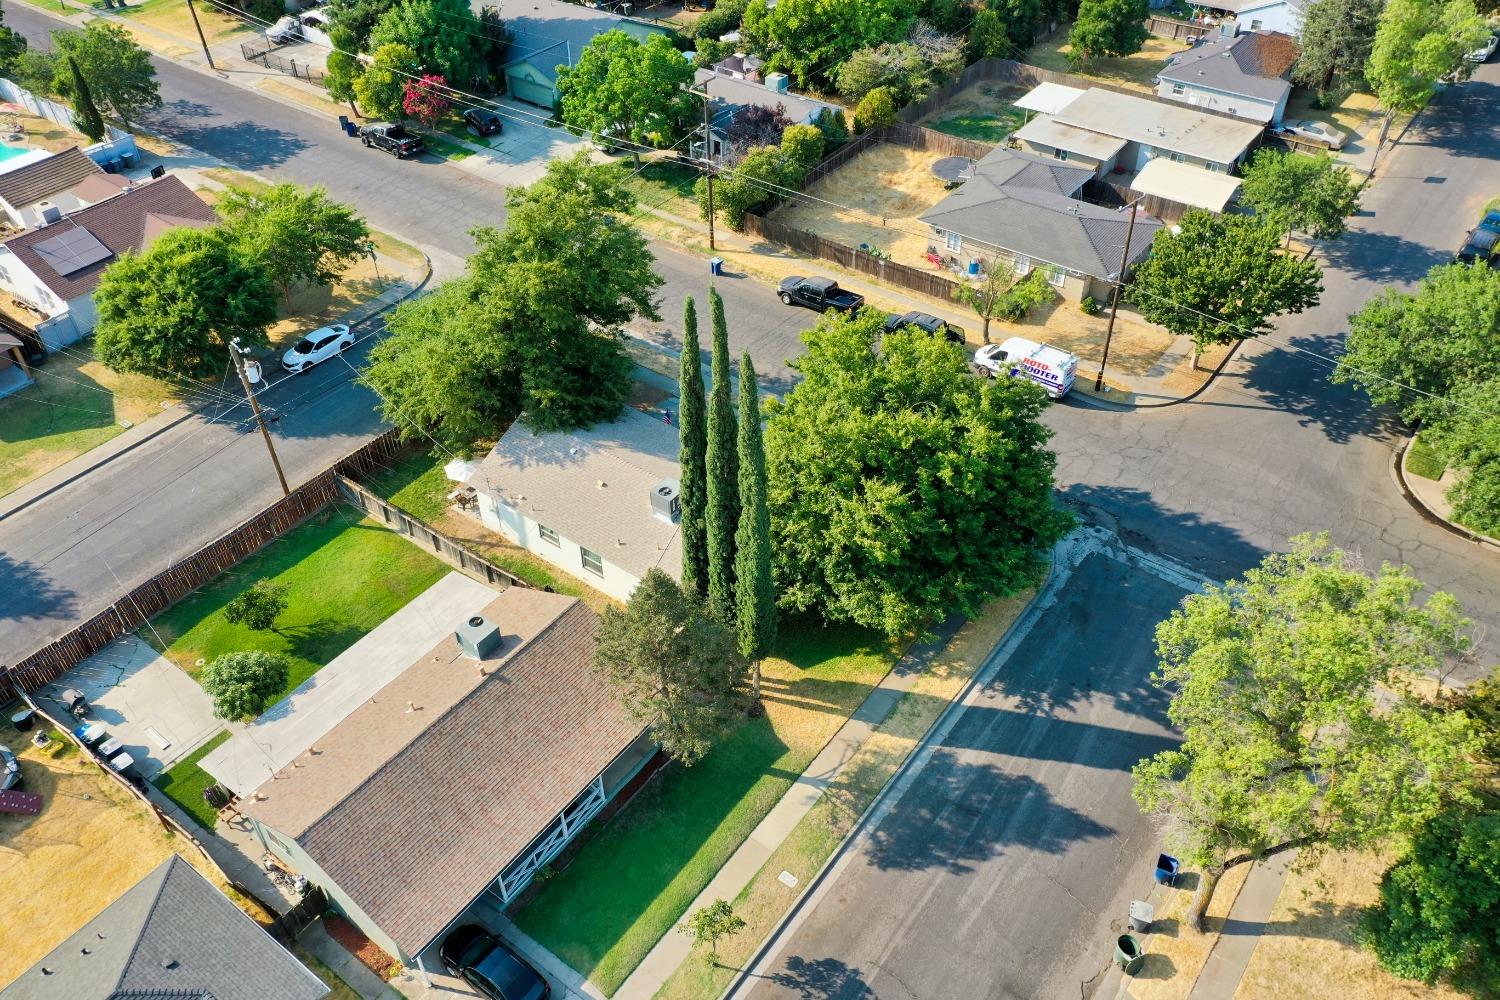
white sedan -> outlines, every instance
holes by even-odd
[[[1347,138],[1346,134],[1337,129],[1317,121],[1297,119],[1286,119],[1281,124],[1278,130],[1292,135],[1304,141],[1324,145],[1334,150],[1341,149]]]
[[[311,332],[283,354],[281,361],[282,367],[289,372],[295,374],[303,371],[346,350],[355,343],[355,338],[348,325],[334,324]]]

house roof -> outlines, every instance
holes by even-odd
[[[640,40],[654,33],[670,33],[670,29],[641,20],[621,16],[561,0],[497,0],[498,11],[512,37],[507,56],[508,64],[526,61],[551,77],[558,65],[574,65],[588,42],[597,35],[615,29],[623,30]]]
[[[1105,280],[1118,269],[1129,219],[1119,211],[1079,201],[1061,193],[1052,183],[1036,183],[1039,173],[1031,168],[1009,174],[1009,181],[996,180],[1014,170],[1014,164],[1002,158],[985,170],[985,160],[976,166],[975,176],[920,217],[923,222],[985,244]],[[1153,219],[1138,217],[1131,247],[1130,264],[1143,258],[1160,223]],[[1063,173],[1063,186],[1071,182]]]
[[[973,173],[995,184],[1047,191],[1072,198],[1095,174],[1091,168],[1068,165],[1066,161],[1035,156],[1001,146],[994,149],[975,164]]]
[[[1238,14],[1280,6],[1284,6],[1301,13],[1306,7],[1306,0],[1206,0],[1200,5],[1206,9]]]
[[[794,93],[775,91],[762,84],[717,73],[704,67],[695,73],[695,83],[706,90],[709,95],[728,109],[756,106],[772,109],[782,106],[788,118],[798,124],[809,122],[825,109],[842,110],[835,105]]]
[[[1181,105],[1095,88],[1091,88],[1052,118],[1054,122],[1177,152],[1208,161],[1229,164],[1240,156],[1264,132],[1261,125],[1231,118],[1204,114]]]
[[[201,1000],[317,1000],[331,992],[322,982],[180,856],[173,854],[0,993],[4,1000],[135,1000],[174,997]]]
[[[628,407],[615,421],[576,431],[538,433],[514,424],[467,478],[467,483],[494,500],[502,502],[638,578],[658,566],[676,578],[681,572],[680,526],[657,517],[650,507],[650,493],[661,481],[680,477],[678,427]]]
[[[1131,190],[1143,194],[1161,197],[1176,202],[1221,213],[1241,187],[1241,180],[1223,173],[1210,171],[1195,165],[1175,162],[1163,157],[1158,157],[1151,160],[1136,176],[1131,184]]]
[[[182,226],[205,227],[217,221],[212,209],[175,176],[169,175],[67,215],[58,223],[24,232],[5,240],[4,245],[60,298],[67,301],[92,292],[107,265],[126,251],[140,251],[164,231]],[[44,250],[64,233],[81,228],[109,252],[106,256],[67,274],[60,274]]]
[[[1014,107],[1046,114],[1053,114],[1067,106],[1073,100],[1084,93],[1084,89],[1051,82],[1042,82],[1014,103]]]
[[[243,811],[277,832],[294,838],[329,878],[408,954],[418,954],[465,907],[642,731],[591,667],[598,616],[575,598],[512,586],[481,610],[503,633],[503,646],[479,663],[464,656],[451,635],[432,648],[245,802]]]
[[[1291,36],[1278,32],[1252,32],[1234,36],[1212,35],[1190,50],[1173,56],[1158,75],[1159,79],[1277,103],[1292,87],[1286,78],[1300,50]]]
[[[73,188],[94,175],[104,176],[103,172],[79,147],[73,146],[46,158],[0,175],[0,200],[15,208],[26,206]]]
[[[1079,154],[1103,162],[1118,154],[1129,142],[1125,139],[1064,124],[1051,117],[1040,115],[1012,134],[1015,139]]]

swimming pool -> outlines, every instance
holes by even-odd
[[[22,155],[28,152],[28,148],[23,146],[11,146],[0,143],[0,162]]]

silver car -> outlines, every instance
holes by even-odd
[[[1338,129],[1317,121],[1301,119],[1285,119],[1277,130],[1309,143],[1324,145],[1333,150],[1341,149],[1347,140],[1347,135]]]

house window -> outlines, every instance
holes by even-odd
[[[956,253],[961,251],[962,247],[962,240],[961,235],[950,231],[945,234],[945,245],[947,250]]]
[[[1061,268],[1051,267],[1039,268],[1044,273],[1049,284],[1058,287],[1062,287],[1065,280],[1065,274]]]
[[[603,576],[603,562],[600,555],[587,549],[580,548],[581,560],[583,568],[597,575]]]
[[[1183,154],[1176,152],[1167,152],[1167,157],[1171,162],[1184,163],[1186,158]]]
[[[1054,157],[1059,160],[1066,161],[1070,155],[1067,150],[1059,149],[1054,149]]]
[[[1263,21],[1257,19],[1251,20],[1250,29],[1252,31],[1257,31],[1261,30]]]
[[[1017,255],[1014,260],[1014,270],[1017,276],[1023,276],[1030,272],[1031,268],[1031,262],[1029,256],[1023,255]]]
[[[1185,92],[1185,85],[1180,83],[1173,83],[1171,89],[1171,94],[1175,96],[1182,96]]]
[[[1204,163],[1204,169],[1209,172],[1220,172],[1221,168],[1219,164],[1213,163]]]
[[[539,534],[543,541],[556,546],[560,545],[559,537],[555,530],[543,525],[538,525]]]

